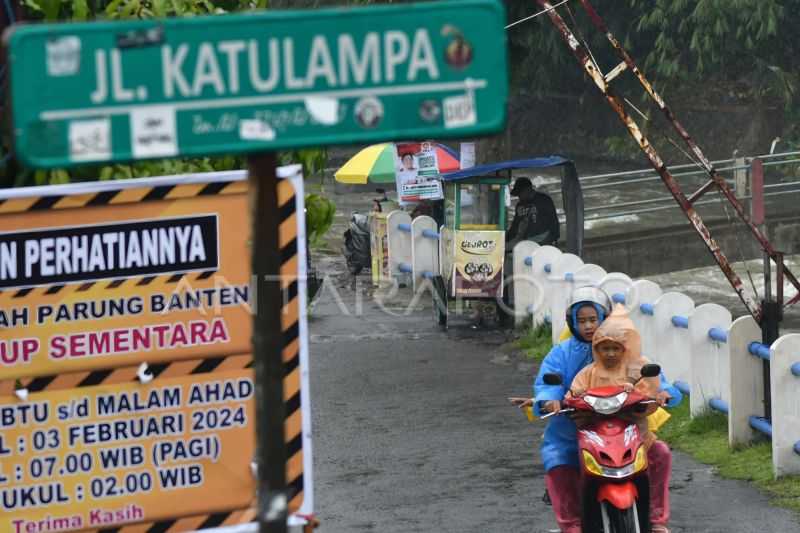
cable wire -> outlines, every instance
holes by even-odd
[[[549,8],[514,22],[504,27],[508,29],[522,23],[537,17],[550,11],[554,10],[560,6],[568,2],[570,0],[563,0],[557,4],[552,6]]]
[[[588,54],[595,68],[598,72],[602,73],[600,66],[598,62],[594,56],[590,47],[587,41],[584,37],[580,30],[580,26],[579,26],[571,9],[567,5],[566,10],[569,16],[572,21],[574,29],[573,32],[577,37],[580,41],[584,48]]]
[[[760,297],[751,272],[745,257],[739,233],[735,231],[733,218],[728,209],[729,200],[723,194],[721,188],[718,186],[715,188],[729,227],[738,252],[739,260],[744,267],[754,295],[758,301]],[[655,133],[667,141],[683,154],[686,158],[703,171],[712,179],[712,173],[699,159],[695,154],[689,153],[684,147],[680,145],[668,134],[656,128]],[[638,113],[647,124],[652,120],[636,107],[628,98],[624,98],[625,103]],[[725,179],[721,175],[719,179]],[[716,172],[712,165],[711,169]]]

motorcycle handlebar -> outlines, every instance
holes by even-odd
[[[576,411],[576,409],[574,408],[566,408],[558,411],[554,411],[541,416],[540,417],[541,421],[555,415]]]
[[[539,417],[541,421],[548,418],[553,416],[567,413],[576,411],[576,408],[565,408],[558,411],[554,411],[546,414]],[[657,400],[653,399],[648,400],[644,400],[637,402],[639,405],[646,404],[650,404],[657,403]]]

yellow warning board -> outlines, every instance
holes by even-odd
[[[0,503],[0,532],[111,530],[121,533],[149,531],[176,533],[254,521],[255,480],[252,469],[255,441],[251,339],[253,303],[250,275],[250,226],[247,187],[244,172],[150,180],[37,188],[35,197],[23,191],[0,191]],[[307,397],[307,335],[305,316],[305,270],[302,177],[287,170],[278,185],[280,280],[284,298],[281,316],[284,375],[286,474],[290,513],[313,514],[309,403]],[[138,364],[147,362],[151,383],[138,382]],[[28,396],[13,391],[24,387]]]
[[[0,216],[3,228],[0,243],[0,380],[94,369],[224,355],[249,351],[250,304],[248,229],[249,225],[244,193],[169,197],[123,204],[93,202],[90,196],[82,209],[35,209]],[[145,197],[151,188],[137,191]]]
[[[83,389],[34,393],[24,402],[8,398],[0,406],[0,496],[3,512],[0,516],[0,531],[58,531],[108,527],[113,525],[244,508],[254,502],[255,479],[250,466],[253,456],[254,381],[251,369],[152,381],[149,385],[133,383],[88,387]]]

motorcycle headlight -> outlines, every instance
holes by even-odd
[[[589,395],[583,396],[583,400],[593,408],[593,410],[601,414],[605,414],[607,415],[615,413],[621,409],[628,397],[628,392],[623,392],[611,397],[600,397]]]

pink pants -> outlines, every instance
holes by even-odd
[[[548,471],[545,476],[546,487],[551,500],[556,519],[562,533],[581,533],[581,522],[580,479],[580,473],[577,468],[567,465],[561,465]],[[652,525],[667,525],[670,517],[669,492],[669,485],[672,457],[668,447],[663,441],[656,441],[648,451],[650,496],[650,519]]]

